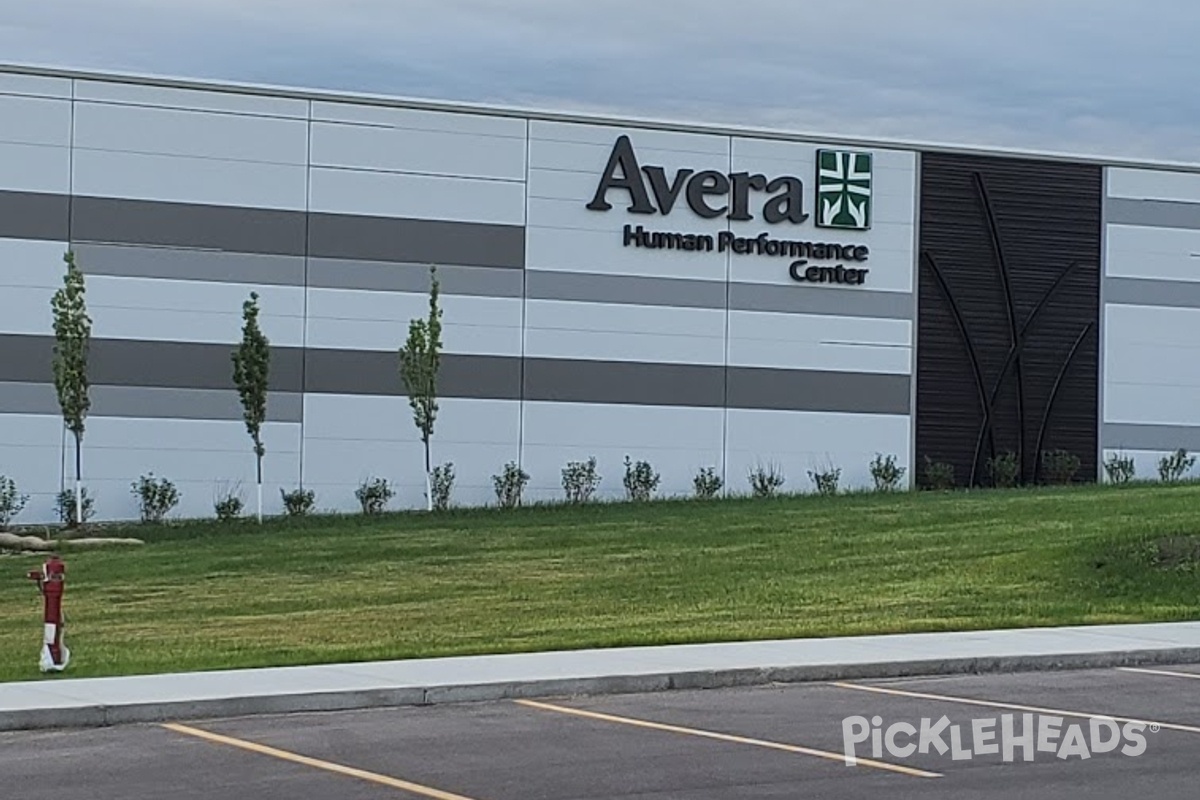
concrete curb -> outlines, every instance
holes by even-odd
[[[672,672],[470,684],[231,697],[192,701],[73,706],[0,712],[0,731],[102,727],[127,724],[150,723],[307,712],[322,712],[570,696],[621,694],[726,688],[827,681],[1108,668],[1127,666],[1171,665],[1200,662],[1200,647],[1170,648],[1025,656],[954,658],[850,664],[834,664]]]

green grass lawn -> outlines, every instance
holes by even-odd
[[[1200,573],[1190,555],[1172,569],[1151,563],[1155,540],[1200,532],[1200,485],[793,498],[485,511],[316,519],[223,527],[211,522],[120,530],[148,541],[143,548],[66,553],[68,638],[74,656],[67,675],[84,676],[589,647],[875,633],[1194,619],[1200,617]],[[0,680],[37,678],[41,598],[23,574],[40,561],[34,557],[0,558]]]

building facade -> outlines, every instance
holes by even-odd
[[[171,479],[182,491],[181,516],[211,516],[215,494],[238,484],[252,493],[255,464],[232,382],[231,350],[240,337],[242,301],[257,291],[272,352],[265,463],[267,511],[280,509],[279,489],[311,488],[320,508],[350,510],[360,481],[382,475],[398,486],[393,508],[424,505],[421,448],[399,377],[397,353],[412,318],[426,314],[430,265],[436,265],[444,306],[445,346],[433,461],[454,463],[458,504],[494,503],[492,476],[514,461],[530,474],[528,499],[559,499],[563,465],[596,456],[603,496],[623,496],[624,458],[649,461],[662,475],[661,494],[688,494],[697,471],[710,466],[740,493],[755,466],[777,465],[794,492],[812,488],[808,472],[840,467],[843,487],[869,486],[871,459],[890,454],[918,480],[926,459],[951,463],[959,484],[986,483],[989,457],[1016,452],[1025,481],[1041,479],[1041,452],[1064,449],[1081,459],[1080,479],[1096,480],[1107,454],[1134,455],[1140,475],[1153,475],[1158,457],[1179,447],[1200,450],[1200,375],[1191,366],[1200,327],[1200,168],[845,140],[310,92],[0,67],[0,469],[33,498],[21,521],[46,521],[74,463],[53,388],[51,295],[62,283],[64,251],[72,249],[85,273],[93,327],[91,412],[84,441],[84,480],[101,519],[137,516],[130,484],[147,472]]]

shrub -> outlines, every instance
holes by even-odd
[[[142,476],[132,484],[131,492],[138,500],[140,516],[143,523],[160,523],[165,518],[166,514],[178,504],[180,495],[175,486],[166,478],[155,479],[153,473]]]
[[[628,499],[637,502],[649,500],[660,483],[661,478],[659,473],[654,472],[650,464],[645,461],[632,462],[627,454],[624,461],[625,471],[623,481]]]
[[[1187,450],[1181,448],[1171,454],[1160,459],[1158,469],[1160,479],[1165,482],[1172,482],[1177,481],[1195,464],[1195,456],[1189,456]]]
[[[573,503],[580,503],[587,502],[598,488],[601,478],[596,472],[596,457],[592,456],[585,462],[568,462],[567,466],[562,470],[562,483],[567,501]]]
[[[874,483],[875,490],[881,492],[890,492],[898,490],[907,468],[896,466],[896,456],[890,454],[885,457],[878,452],[870,465],[870,470]]]
[[[1104,464],[1104,468],[1110,482],[1114,484],[1127,484],[1134,478],[1136,471],[1133,457],[1113,453]]]
[[[952,490],[955,486],[955,477],[953,465],[946,462],[934,462],[927,454],[924,458],[924,487],[929,490],[938,491]]]
[[[817,493],[824,496],[837,495],[841,472],[841,469],[830,466],[823,469],[813,470],[808,471],[808,474],[815,486]]]
[[[513,508],[520,505],[524,489],[530,478],[529,474],[519,467],[516,462],[508,462],[504,467],[501,474],[492,476],[498,503],[502,508]]]
[[[315,506],[315,491],[299,488],[287,493],[280,487],[281,498],[288,517],[301,517],[309,515]]]
[[[1060,450],[1042,452],[1042,477],[1044,482],[1056,485],[1069,483],[1073,480],[1081,465],[1079,457],[1068,451]]]
[[[378,514],[382,512],[394,495],[394,491],[389,485],[387,479],[373,477],[363,482],[354,494],[360,503],[363,514],[369,515]]]
[[[73,489],[68,488],[61,491],[56,495],[55,508],[61,522],[68,527],[78,527],[81,523],[76,517],[75,496]],[[81,497],[82,523],[85,523],[94,516],[94,499],[89,496],[86,487],[81,487]]]
[[[224,522],[229,522],[239,517],[244,509],[244,503],[240,489],[240,484],[236,484],[232,487],[228,487],[218,490],[217,496],[214,501],[214,511],[219,521]]]
[[[446,511],[449,507],[455,476],[452,462],[439,466],[435,466],[431,473],[432,507],[438,511]]]
[[[1010,451],[993,457],[987,460],[986,467],[994,488],[1011,488],[1016,486],[1020,467],[1017,455]]]
[[[750,471],[748,478],[753,496],[757,498],[768,498],[774,496],[779,488],[783,486],[786,480],[781,468],[772,463],[765,467],[760,464]]]
[[[19,494],[14,480],[4,475],[0,475],[0,531],[6,531],[11,523],[24,509],[29,499],[27,495]]]
[[[719,494],[723,486],[723,479],[717,474],[714,467],[703,467],[693,479],[694,492],[697,499],[713,499]]]

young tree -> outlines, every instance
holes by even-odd
[[[430,267],[431,282],[428,319],[411,319],[407,342],[400,350],[400,372],[412,410],[414,422],[421,435],[424,448],[424,459],[426,486],[427,510],[433,510],[430,442],[439,408],[437,397],[437,379],[440,366],[442,311],[439,307],[439,283],[436,276],[436,267]]]
[[[56,341],[53,357],[53,369],[55,386],[65,425],[73,435],[75,443],[75,524],[83,524],[81,488],[82,442],[85,430],[85,420],[90,409],[89,382],[87,371],[91,332],[91,321],[86,308],[84,275],[76,263],[73,251],[68,250],[63,257],[67,266],[63,288],[56,291],[52,299],[53,324]]]
[[[249,299],[243,303],[243,318],[244,322],[242,339],[232,355],[234,368],[233,379],[238,389],[246,428],[252,440],[256,461],[257,511],[258,522],[262,523],[262,461],[266,451],[261,436],[261,429],[266,417],[270,354],[268,338],[262,333],[258,323],[259,310],[257,293],[252,292]]]

